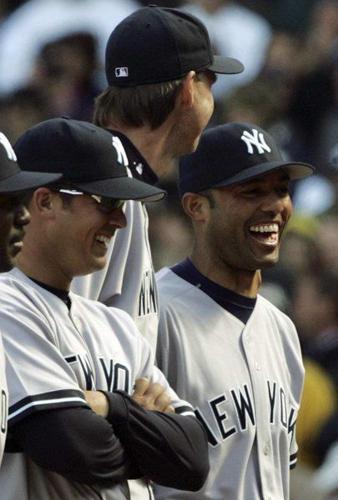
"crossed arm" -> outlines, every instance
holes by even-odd
[[[132,396],[119,392],[113,393],[94,391],[86,391],[85,396],[90,408],[82,407],[67,408],[35,413],[18,422],[12,429],[12,433],[22,449],[40,466],[61,474],[68,479],[88,484],[97,484],[108,487],[121,481],[145,476],[154,481],[165,486],[188,490],[199,490],[204,483],[209,469],[207,443],[202,427],[194,417],[176,414],[170,403],[170,398],[161,385],[142,378],[137,381]]]
[[[148,378],[141,378],[135,381],[134,391],[131,398],[146,410],[155,411],[159,411],[169,413],[174,413],[175,411],[171,405],[171,401],[169,396],[162,385],[158,383],[152,383]],[[85,391],[85,395],[87,403],[96,414],[102,416],[103,418],[107,418],[109,411],[109,397],[102,391]]]

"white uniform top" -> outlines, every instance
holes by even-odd
[[[157,275],[160,304],[160,323],[158,341],[158,364],[172,386],[180,396],[192,403],[198,417],[205,425],[209,438],[210,474],[204,488],[198,492],[190,493],[158,487],[154,493],[157,499],[232,500],[289,500],[289,468],[295,465],[297,448],[295,437],[295,425],[301,394],[304,373],[297,333],[291,320],[263,297],[259,295],[253,311],[246,325],[218,304],[205,293],[165,267]]]
[[[70,310],[60,298],[32,281],[16,268],[9,272],[0,275],[0,319],[7,359],[7,377],[9,393],[9,426],[32,412],[47,409],[86,405],[83,390],[123,390],[130,394],[136,379],[145,376],[159,382],[166,387],[174,401],[174,407],[181,409],[183,404],[171,389],[160,371],[153,367],[150,346],[139,333],[129,315],[120,310],[106,307],[100,303],[70,293],[71,305]],[[26,455],[5,453],[0,474],[0,497],[7,500],[73,500],[77,499],[106,500],[134,499],[133,494],[125,494],[126,482],[109,489],[89,486],[69,481],[60,475],[44,470],[32,462]],[[141,489],[136,499],[149,500],[151,495],[146,482],[142,481]]]
[[[106,266],[101,270],[91,274],[75,278],[72,283],[72,290],[76,293],[85,297],[102,302],[109,306],[117,307],[126,311],[131,315],[140,331],[145,336],[155,352],[158,326],[158,300],[148,234],[148,215],[143,202],[127,201],[125,207],[125,213],[128,227],[118,230],[108,249]],[[122,159],[125,166],[129,167],[133,176],[140,180],[154,184],[158,179],[140,154],[126,136],[114,131],[113,135],[120,138],[126,153]]]
[[[6,379],[5,374],[5,356],[2,341],[1,334],[0,337],[0,466],[1,464],[4,450],[7,431],[7,424],[8,402],[8,396]]]

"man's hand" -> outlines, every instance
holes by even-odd
[[[96,414],[101,416],[105,418],[107,417],[109,408],[108,403],[108,401],[106,397],[102,392],[96,391],[84,391],[87,403],[90,407]]]
[[[147,410],[158,411],[169,413],[174,413],[175,411],[171,403],[171,399],[165,390],[163,386],[158,383],[153,383],[149,380],[145,378],[141,378],[136,380],[133,394],[132,395],[132,399],[138,403],[142,407]]]

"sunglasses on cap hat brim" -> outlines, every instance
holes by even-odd
[[[111,211],[123,208],[126,200],[122,200],[88,193],[83,192],[76,190],[64,188],[59,188],[54,191],[71,196],[88,196],[94,200],[98,205],[100,211],[107,213],[111,212]]]

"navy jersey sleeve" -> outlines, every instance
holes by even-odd
[[[88,484],[107,486],[126,480],[145,476],[161,485],[194,491],[200,489],[204,483],[209,469],[207,443],[204,431],[195,417],[149,411],[145,410],[124,393],[105,393],[109,402],[109,414],[106,420],[85,407],[64,408],[33,413],[10,427],[10,440],[40,466],[60,474],[70,480]]]
[[[9,431],[8,450],[22,451],[41,467],[60,474],[69,480],[91,485],[92,484],[108,487],[127,479],[134,479],[142,476],[137,466],[131,459],[118,438],[112,430],[112,426],[103,418],[97,415],[87,407],[64,408],[33,413],[12,426]]]
[[[178,489],[196,491],[202,487],[207,477],[209,470],[208,450],[207,439],[203,428],[196,418],[192,416],[158,412],[145,410],[126,394],[121,392],[113,393],[105,392],[109,402],[109,414],[107,418],[114,428],[117,435],[132,459],[137,463],[143,475],[162,485]]]

